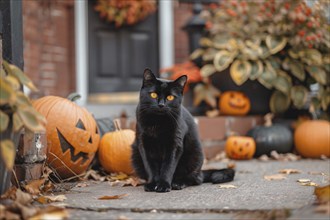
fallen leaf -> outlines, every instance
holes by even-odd
[[[329,158],[327,156],[322,154],[320,157],[320,159],[324,160],[328,160]]]
[[[236,186],[228,184],[222,184],[224,185],[219,185],[219,188],[227,189],[232,188],[238,188]]]
[[[131,186],[135,187],[141,185],[145,183],[145,181],[137,177],[132,177],[128,179],[127,179],[124,184],[123,186]]]
[[[301,159],[301,156],[297,155],[292,153],[280,154],[275,151],[273,151],[270,153],[270,157],[266,156],[268,155],[263,155],[258,158],[259,160],[263,161],[267,161],[271,159],[275,160],[284,161],[296,161]]]
[[[39,179],[30,181],[27,185],[23,186],[27,192],[33,195],[39,194],[41,192],[41,188],[44,183],[45,183],[46,179],[42,178],[44,179]]]
[[[308,174],[313,175],[320,175],[325,176],[325,173],[321,172],[313,171],[309,172],[308,173]]]
[[[216,154],[214,158],[210,159],[213,161],[220,161],[226,159],[228,159],[227,155],[225,151],[221,151],[220,153]]]
[[[50,181],[47,181],[47,183],[45,183],[41,189],[42,193],[44,193],[52,191],[55,189],[55,185]]]
[[[202,101],[204,101],[210,106],[214,108],[216,107],[217,102],[216,100],[218,96],[219,98],[220,92],[220,91],[210,84],[199,84],[195,86],[194,91],[194,98],[193,102],[194,106],[198,106]]]
[[[267,155],[263,154],[264,155],[261,155],[258,159],[261,161],[269,161],[270,159]]]
[[[271,151],[270,155],[273,159],[278,160],[280,159],[280,154],[277,153],[277,151]]]
[[[5,193],[0,196],[0,199],[10,199],[15,200],[16,198],[16,193],[17,189],[16,187],[12,187],[8,189]]]
[[[25,205],[31,203],[33,199],[31,195],[22,191],[19,189],[17,189],[16,192],[15,202],[16,202],[20,204]]]
[[[302,183],[307,183],[312,181],[309,179],[298,179],[297,182]]]
[[[34,215],[38,212],[39,208],[35,207],[28,206],[28,204],[23,204],[25,205],[15,202],[11,208],[13,210],[18,210],[14,212],[21,215],[22,219],[30,219],[28,218]]]
[[[265,174],[264,179],[269,180],[282,180],[287,178],[282,174],[275,174],[273,175],[266,175]]]
[[[117,181],[110,182],[110,186],[113,187],[114,186],[118,186],[122,187],[125,186],[125,182],[123,181],[115,180]]]
[[[213,118],[219,115],[220,114],[219,110],[216,109],[212,110],[206,111],[206,116],[210,118]]]
[[[103,182],[106,178],[105,177],[100,175],[97,171],[93,170],[89,170],[89,172],[88,170],[83,178],[84,180],[91,179],[98,181],[99,181]]]
[[[7,210],[5,206],[0,204],[0,218],[1,220],[4,219],[16,220],[20,220],[21,219],[19,215],[8,210],[8,208]]]
[[[82,187],[86,187],[90,184],[84,183],[79,183],[74,187],[79,187],[84,188]]]
[[[63,208],[54,206],[48,206],[44,208],[39,210],[35,215],[29,218],[29,220],[36,220],[53,219],[59,220],[63,219],[67,219],[69,215],[68,216],[68,212]]]
[[[316,187],[314,191],[314,193],[316,196],[319,203],[325,203],[330,202],[330,185],[326,185],[328,186],[318,187]]]
[[[67,199],[65,195],[58,195],[54,196],[41,196],[37,198],[37,201],[42,204],[45,204],[53,202],[62,202]]]
[[[124,173],[118,173],[120,174],[115,174],[111,176],[110,177],[111,180],[121,180],[128,179],[128,175]]]
[[[288,154],[283,154],[283,160],[290,161],[296,161],[301,159],[301,156],[291,153],[286,153]]]
[[[119,194],[121,195],[108,196],[104,196],[97,198],[100,200],[107,200],[120,199],[128,195],[129,194]]]
[[[315,212],[322,213],[328,215],[330,215],[330,202],[326,202],[328,203],[321,204],[316,207]]]
[[[234,162],[228,162],[227,164],[227,168],[231,169],[235,169],[236,167],[236,163]]]
[[[46,179],[48,179],[49,175],[53,173],[53,170],[47,166],[45,166],[43,170],[43,174],[42,177]]]
[[[303,186],[318,186],[316,183],[312,182],[309,182],[305,183],[299,183]]]
[[[279,173],[286,174],[298,174],[302,172],[296,169],[283,169],[279,171]]]
[[[117,220],[131,220],[127,217],[122,215],[118,217]]]

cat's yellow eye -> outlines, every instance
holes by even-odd
[[[153,92],[149,94],[151,95],[150,96],[155,99],[158,97],[157,93]]]
[[[174,100],[175,97],[172,95],[168,95],[167,98],[168,101],[170,101]]]

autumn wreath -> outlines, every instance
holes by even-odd
[[[156,8],[156,0],[97,0],[96,4],[94,8],[99,14],[101,18],[111,23],[114,23],[117,28],[126,25],[132,25],[144,19],[149,15],[155,12]]]

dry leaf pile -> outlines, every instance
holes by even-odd
[[[270,155],[271,156],[263,155],[258,158],[261,161],[268,161],[272,160],[285,161],[297,161],[301,159],[301,156],[297,155],[292,153],[280,154],[275,151],[272,151]]]
[[[317,205],[318,205],[315,210],[317,212],[323,213],[329,215],[330,215],[330,185],[326,185],[328,186],[318,187],[316,187],[314,191],[315,196],[316,194],[317,200]]]
[[[93,180],[102,182],[109,181],[111,186],[123,186],[121,187],[127,186],[131,186],[135,187],[143,184],[144,182],[145,181],[135,176],[124,174],[126,173],[115,173],[107,174],[100,171],[91,170],[90,169],[82,179],[83,180]],[[83,183],[79,183],[75,186],[78,187],[84,187],[88,185],[89,184]]]
[[[34,200],[37,200],[41,197],[36,197],[28,193],[14,187],[11,187],[6,193],[1,196],[1,200],[6,203],[4,205],[0,204],[0,219],[30,219],[39,220],[47,218],[50,219],[64,219],[68,217],[68,212],[64,208],[53,206],[47,205],[49,206],[37,206],[32,204]]]
[[[99,182],[108,181],[111,186],[137,186],[143,184],[142,180],[134,176],[130,176],[123,173],[113,173],[109,175],[100,171],[90,170],[86,172],[86,174],[78,179],[79,182],[68,183],[62,182],[58,184],[52,182],[51,177],[52,171],[46,167],[43,176],[39,179],[21,183],[20,188],[14,187],[10,188],[5,194],[1,195],[0,212],[0,219],[35,219],[35,220],[48,218],[49,219],[64,219],[68,217],[68,212],[64,208],[51,205],[49,204],[56,202],[63,202],[67,199],[65,195],[54,195],[53,192],[68,191],[66,184],[70,184],[70,188],[74,187],[85,187],[90,184],[83,181],[92,180]],[[121,199],[129,194],[122,194],[120,195],[107,195],[97,198],[100,200],[104,200]],[[63,191],[59,188],[65,189]]]
[[[283,161],[297,161],[301,159],[301,156],[291,153],[280,154],[275,151],[272,151],[270,155],[271,156],[263,155],[258,158],[257,159],[265,162],[274,160]],[[214,157],[210,159],[209,160],[209,161],[218,162],[226,162],[230,161],[225,152],[226,151],[223,151],[219,153]]]

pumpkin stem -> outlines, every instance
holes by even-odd
[[[115,119],[114,122],[115,129],[116,131],[120,131],[121,129],[121,124],[119,119]]]
[[[239,133],[235,131],[229,130],[231,131],[227,131],[225,135],[226,137],[226,139],[231,136],[239,136]]]
[[[314,105],[311,105],[309,108],[309,112],[311,113],[312,117],[313,120],[317,120],[318,119],[315,109]]]
[[[81,95],[77,93],[72,93],[68,95],[67,99],[68,99],[73,102],[74,102],[82,97],[81,96]]]
[[[264,116],[265,124],[263,124],[267,127],[273,126],[272,125],[272,120],[274,116],[274,114],[273,113],[269,113]]]

